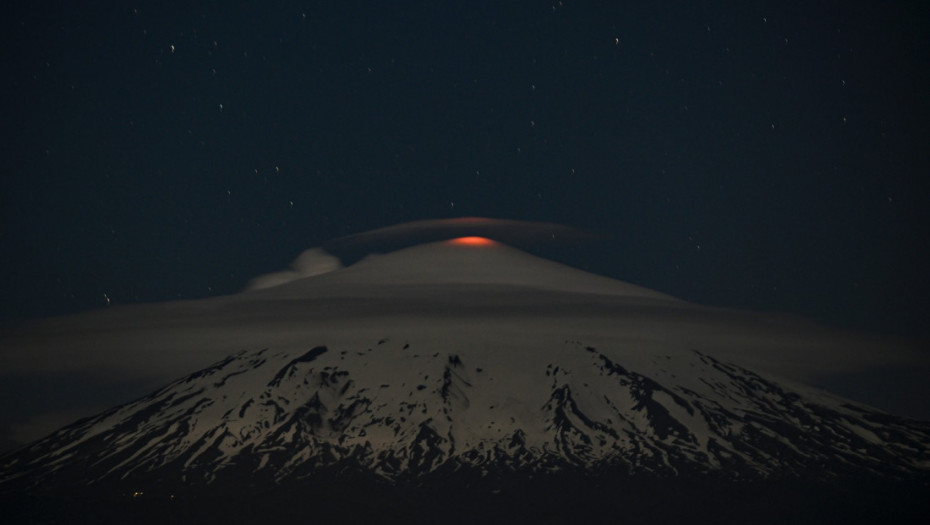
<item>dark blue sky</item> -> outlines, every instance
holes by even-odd
[[[3,8],[3,161],[0,260],[3,321],[105,307],[107,297],[114,304],[209,296],[239,291],[252,276],[283,268],[302,250],[339,236],[417,219],[484,216],[563,223],[608,235],[605,246],[565,257],[577,265],[698,302],[795,313],[840,326],[925,337],[930,308],[925,249],[930,221],[928,9],[920,2],[579,2],[553,2],[366,2],[171,2],[97,3],[90,7],[43,1],[16,2]]]

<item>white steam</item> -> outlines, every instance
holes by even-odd
[[[246,290],[256,290],[274,287],[293,281],[326,273],[341,269],[342,265],[339,259],[320,248],[312,248],[301,253],[292,264],[290,269],[259,276],[250,281]]]

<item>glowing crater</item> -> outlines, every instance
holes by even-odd
[[[497,244],[496,241],[483,237],[477,236],[467,236],[453,239],[446,241],[450,244],[460,246],[492,246]]]

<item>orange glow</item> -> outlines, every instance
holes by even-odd
[[[470,236],[466,237],[460,237],[447,241],[451,244],[461,246],[490,246],[496,244],[493,240],[484,237],[474,236]]]

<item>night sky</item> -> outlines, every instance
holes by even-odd
[[[337,237],[413,220],[475,216],[554,222],[593,231],[605,238],[599,246],[559,256],[574,265],[700,303],[798,314],[832,326],[930,338],[926,241],[930,236],[930,72],[930,18],[925,2],[794,1],[760,2],[396,2],[204,2],[70,3],[33,0],[4,3],[2,20],[3,94],[3,173],[0,182],[0,317],[4,326],[32,318],[132,303],[208,297],[240,291],[253,276],[285,268],[301,251]]]

